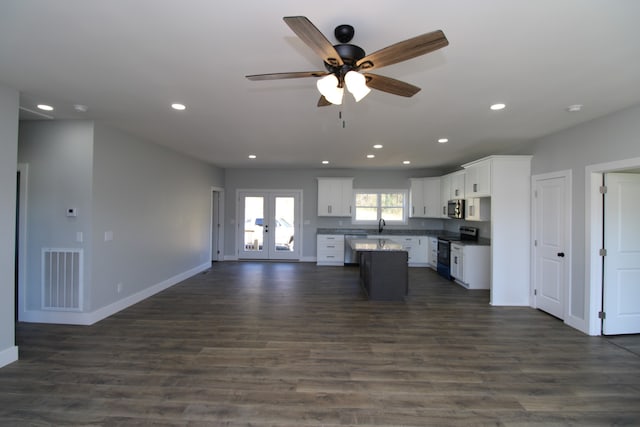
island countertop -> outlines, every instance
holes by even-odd
[[[406,251],[406,249],[400,244],[393,241],[389,239],[374,239],[349,239],[349,243],[352,249],[356,251]]]

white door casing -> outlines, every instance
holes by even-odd
[[[210,259],[213,261],[222,261],[224,258],[224,191],[222,188],[212,187],[211,192],[211,221],[210,228],[211,240]]]
[[[640,333],[640,222],[638,218],[640,211],[640,174],[624,173],[606,173],[604,177],[606,192],[604,196],[604,247],[606,251],[603,262],[603,310],[605,314],[602,323],[602,333],[607,335],[620,334]]]
[[[563,320],[568,311],[570,278],[571,254],[570,248],[571,214],[571,175],[569,170],[555,173],[533,176],[532,181],[533,192],[532,215],[533,238],[534,244],[532,255],[532,267],[533,306]]]

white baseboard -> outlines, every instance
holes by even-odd
[[[210,263],[206,263],[181,273],[145,289],[94,311],[86,313],[80,312],[69,312],[37,310],[32,310],[21,313],[19,320],[23,322],[81,325],[91,325],[152,296],[170,287],[211,267]]]
[[[18,360],[18,346],[13,346],[1,351],[0,352],[0,368],[10,364]]]

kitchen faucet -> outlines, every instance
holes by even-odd
[[[379,220],[378,225],[378,229],[379,235],[383,230],[383,229],[386,224],[385,220],[381,217]]]

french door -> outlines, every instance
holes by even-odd
[[[291,260],[300,259],[300,207],[301,191],[257,191],[243,190],[239,192],[238,221],[238,249],[239,258],[246,259]]]

